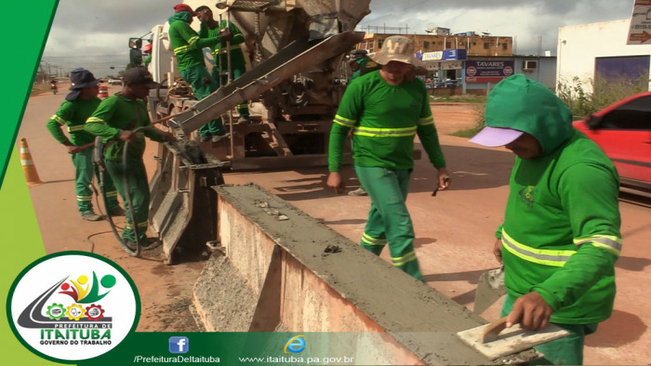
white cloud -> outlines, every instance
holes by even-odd
[[[454,32],[477,31],[487,31],[496,36],[510,36],[514,38],[517,54],[537,54],[541,38],[540,51],[550,50],[555,54],[559,26],[597,22],[630,18],[634,0],[531,0],[524,2],[520,0],[459,0],[444,2],[436,0],[372,0],[370,6],[372,13],[362,20],[358,29],[362,30],[364,26],[409,27],[409,33],[424,33],[425,28],[438,26],[449,28]],[[100,77],[112,72],[109,67],[124,68],[128,61],[127,38],[142,36],[157,24],[164,23],[173,12],[173,5],[182,0],[120,0],[108,1],[86,0],[60,0],[58,9],[44,53],[44,60],[63,68],[78,65],[93,69]]]

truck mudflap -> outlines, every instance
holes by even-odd
[[[151,183],[151,195],[149,215],[150,228],[156,232],[163,245],[166,263],[171,264],[201,255],[206,250],[206,243],[215,239],[217,234],[216,194],[212,187],[224,184],[222,173],[225,163],[202,151],[192,141],[184,141],[173,144],[160,144],[158,154],[158,166]]]
[[[345,32],[317,41],[310,41],[306,38],[296,40],[271,57],[245,73],[241,77],[198,102],[194,106],[178,116],[168,121],[169,126],[177,131],[177,135],[189,136],[191,132],[212,120],[217,116],[224,114],[239,104],[258,97],[262,93],[278,85],[285,80],[295,75],[315,67],[315,60],[321,60],[325,61],[341,55],[363,40],[363,33],[353,32]]]

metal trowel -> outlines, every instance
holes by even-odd
[[[504,265],[499,268],[493,269],[483,273],[478,280],[477,287],[475,294],[474,313],[479,314],[483,313],[487,309],[506,293],[506,290],[504,282]]]

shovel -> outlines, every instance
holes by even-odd
[[[481,314],[493,304],[502,296],[506,293],[506,290],[504,282],[504,267],[502,266],[499,268],[493,269],[483,273],[478,280],[475,296],[474,313]]]

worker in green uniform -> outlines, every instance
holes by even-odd
[[[174,6],[175,14],[167,20],[170,24],[168,32],[169,40],[177,61],[177,67],[183,80],[190,84],[197,99],[201,100],[219,88],[219,83],[212,78],[206,67],[202,50],[205,47],[211,47],[221,42],[229,39],[230,35],[226,34],[208,38],[201,38],[190,25],[196,13],[186,4],[178,4]],[[202,141],[218,141],[227,135],[220,118],[199,127],[199,133]]]
[[[556,364],[579,365],[583,362],[584,337],[594,332],[598,324],[611,316],[615,294],[615,274],[614,265],[621,252],[620,216],[618,203],[619,177],[611,161],[596,144],[572,126],[572,113],[562,101],[544,85],[518,74],[502,80],[490,93],[485,110],[486,127],[469,141],[489,147],[504,146],[516,155],[509,185],[510,190],[503,222],[495,234],[497,238],[493,251],[498,261],[504,264],[507,295],[502,311],[503,317],[508,314],[507,327],[519,323],[525,329],[540,330],[550,322],[569,331],[571,336],[534,347],[544,354],[544,360],[535,360],[532,364]]]
[[[94,212],[92,202],[92,185],[93,177],[97,172],[92,161],[92,145],[94,141],[94,136],[84,131],[84,124],[86,120],[95,110],[101,101],[97,96],[99,91],[99,82],[89,70],[79,68],[71,71],[70,78],[72,85],[66,99],[47,123],[47,128],[55,139],[66,147],[75,168],[75,185],[78,209],[81,214],[82,219],[90,221],[100,221],[102,217]],[[109,212],[110,216],[119,216],[124,214],[124,210],[120,207],[117,198],[117,192],[110,178],[104,181],[104,189],[106,193]],[[63,126],[67,127],[69,139],[62,130]]]
[[[348,62],[350,67],[353,72],[348,82],[350,82],[360,76],[364,75],[369,72],[377,70],[381,68],[381,66],[369,58],[368,53],[365,49],[354,49],[350,54],[350,58]]]
[[[91,134],[103,137],[107,146],[104,156],[107,170],[114,181],[127,210],[127,223],[121,234],[122,238],[129,247],[136,243],[135,226],[139,236],[139,242],[144,245],[148,244],[146,233],[148,222],[148,211],[150,195],[147,175],[143,161],[143,155],[145,148],[145,136],[155,141],[162,142],[175,140],[172,134],[152,128],[137,133],[131,132],[138,127],[152,126],[144,99],[148,96],[149,89],[161,86],[154,82],[150,73],[143,68],[134,68],[125,72],[123,76],[123,90],[103,100],[91,117],[87,119],[84,129]],[[128,141],[127,160],[123,162],[124,141]],[[126,190],[128,185],[132,206],[127,203]],[[136,223],[132,222],[131,209],[133,209]]]
[[[330,136],[329,153],[329,173],[327,184],[337,192],[344,192],[345,184],[340,173],[343,151],[348,132],[352,129],[354,167],[361,184],[368,193],[372,203],[361,243],[363,247],[378,255],[388,243],[393,265],[418,279],[423,280],[413,245],[415,234],[406,203],[414,163],[413,159],[414,137],[418,136],[431,162],[438,171],[435,188],[442,190],[449,187],[450,179],[439,143],[424,83],[419,79],[407,80],[405,76],[416,65],[420,65],[420,61],[414,58],[414,45],[410,39],[400,36],[391,36],[386,39],[380,51],[369,55],[372,60],[382,65],[381,69],[359,77],[347,87],[335,117]]]
[[[231,65],[230,72],[231,80],[235,80],[241,76],[246,72],[246,62],[240,44],[244,43],[245,39],[243,34],[235,24],[224,19],[220,23],[216,21],[210,8],[206,6],[201,6],[194,10],[202,24],[198,35],[202,38],[208,38],[221,37],[223,41],[211,47],[213,58],[212,78],[222,86],[227,85],[228,60],[227,47],[230,43],[230,59]],[[238,104],[237,109],[239,116],[238,123],[245,123],[249,122],[249,114],[248,103]],[[231,35],[227,38],[223,38],[222,35]]]

